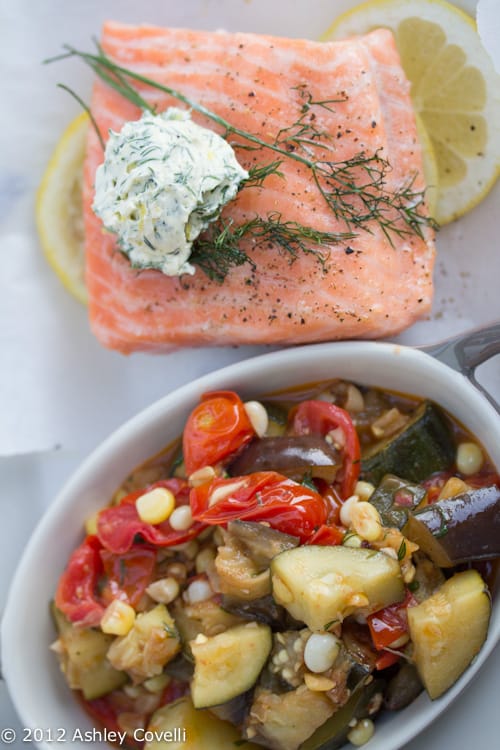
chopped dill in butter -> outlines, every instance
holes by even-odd
[[[144,269],[157,269],[170,276],[194,273],[195,269],[188,261],[194,241],[210,223],[218,218],[224,205],[236,196],[240,184],[249,174],[240,166],[230,145],[218,134],[193,122],[188,111],[170,108],[158,115],[146,112],[139,120],[127,122],[119,133],[111,132],[106,146],[104,163],[97,169],[93,210],[101,219],[106,229],[117,235],[120,248],[129,257],[132,267]]]

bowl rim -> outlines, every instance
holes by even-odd
[[[0,627],[2,670],[16,711],[27,727],[40,726],[40,721],[26,705],[26,686],[30,678],[19,669],[24,659],[13,646],[19,638],[19,624],[16,618],[16,602],[35,566],[39,565],[42,547],[58,518],[75,503],[80,489],[118,455],[151,426],[156,427],[173,411],[188,403],[191,408],[198,395],[208,390],[221,389],[224,383],[244,381],[247,385],[265,369],[281,372],[280,377],[288,382],[290,370],[303,356],[311,360],[338,356],[380,358],[414,368],[426,370],[429,381],[445,377],[452,394],[456,389],[466,392],[472,406],[482,415],[486,415],[500,438],[500,423],[493,407],[465,376],[427,354],[411,347],[383,342],[332,342],[294,347],[266,353],[237,362],[204,375],[167,394],[122,424],[94,449],[69,478],[41,518],[25,548],[11,582]],[[376,731],[371,743],[372,750],[394,750],[409,741],[439,716],[465,688],[476,675],[500,639],[500,598],[493,607],[488,637],[481,651],[467,670],[451,688],[439,699],[431,702],[426,696],[421,696],[405,710],[405,721],[391,730],[390,740],[378,745]],[[42,750],[48,750],[53,746],[44,740],[35,743]],[[248,388],[254,393],[270,392],[274,388]],[[370,372],[366,378],[357,376],[358,382],[374,380]],[[380,726],[384,723],[378,719],[375,726]],[[500,458],[496,457],[494,462],[499,466]],[[308,382],[301,377],[297,382]]]

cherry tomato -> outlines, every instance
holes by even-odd
[[[328,511],[327,520],[327,524],[340,525],[340,512],[343,503],[336,489],[324,479],[316,478],[315,477],[314,482],[316,484],[318,491],[324,499],[327,505]]]
[[[162,480],[142,489],[133,492],[123,498],[119,504],[105,509],[100,512],[97,519],[97,533],[102,546],[111,552],[121,555],[131,549],[135,542],[137,536],[156,547],[165,547],[184,543],[196,537],[204,528],[202,523],[193,523],[187,530],[177,531],[172,528],[168,520],[156,525],[149,524],[140,519],[135,504],[138,497],[156,487],[164,487],[170,489],[176,497],[176,505],[185,505],[189,503],[189,487],[185,480],[173,478],[166,480]]]
[[[128,551],[117,556],[104,548],[100,553],[103,564],[103,575],[98,584],[100,599],[105,606],[113,600],[118,599],[128,602],[132,607],[136,608],[147,587],[151,582],[156,559],[156,551],[141,545],[132,548]]]
[[[294,412],[292,423],[292,429],[295,434],[319,434],[323,436],[338,428],[342,431],[344,438],[344,444],[341,449],[343,456],[343,465],[335,482],[342,500],[346,499],[353,493],[360,471],[360,448],[359,439],[350,414],[345,410],[333,404],[318,400],[309,400],[301,403]]]
[[[375,663],[375,668],[378,670],[382,670],[387,668],[391,666],[397,662],[401,658],[401,654],[385,650],[381,652],[377,659]]]
[[[219,479],[192,489],[190,497],[191,506],[194,518],[207,524],[224,524],[231,520],[241,519],[267,522],[274,529],[299,537],[302,542],[308,539],[315,530],[325,522],[327,514],[327,506],[320,494],[275,472],[256,472],[248,475],[226,479]]]
[[[82,696],[80,700],[83,707],[90,717],[103,727],[110,733],[113,732],[118,736],[123,732],[123,728],[119,725],[118,716],[123,710],[112,701],[113,694],[109,694],[102,697],[90,700],[84,700]],[[135,741],[132,736],[127,736],[125,747],[138,748],[143,748],[144,742]],[[132,703],[129,710],[133,710]]]
[[[55,597],[55,606],[73,623],[87,627],[94,627],[99,625],[104,611],[104,607],[95,594],[98,580],[103,570],[103,564],[100,556],[101,544],[96,536],[89,535],[72,554],[64,572],[60,577]]]
[[[183,435],[183,451],[186,470],[188,475],[201,468],[208,465],[213,466],[237,451],[255,436],[255,432],[245,410],[243,403],[237,394],[231,391],[218,391],[204,394],[201,402],[193,411],[188,418]]]
[[[408,606],[414,606],[418,602],[409,590],[406,595],[403,601],[384,608],[368,616],[367,621],[374,645],[377,650],[382,650],[390,646],[408,633],[407,614],[407,610]]]
[[[328,525],[324,524],[305,542],[310,545],[333,546],[341,544],[345,534],[345,530],[335,525]]]

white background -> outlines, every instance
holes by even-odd
[[[0,20],[3,32],[0,53],[0,136],[0,228],[2,259],[0,278],[0,512],[2,535],[0,558],[0,610],[4,603],[12,573],[35,524],[67,477],[97,443],[134,413],[187,380],[263,350],[257,347],[187,350],[160,357],[137,355],[126,358],[101,348],[89,333],[85,309],[65,292],[42,258],[35,235],[33,213],[35,192],[52,149],[61,132],[78,111],[77,105],[54,85],[61,80],[89,99],[91,75],[76,62],[42,67],[41,60],[58,52],[65,41],[88,50],[104,19],[215,29],[243,30],[319,38],[337,14],[355,3],[350,0],[107,0],[0,0]],[[426,344],[500,316],[498,232],[499,185],[474,212],[440,233],[435,277],[436,291],[433,313],[399,338],[406,344]],[[500,652],[498,648],[474,684],[433,727],[406,746],[406,750],[497,748],[500,726],[497,709],[500,666]],[[0,682],[0,726],[21,729],[4,684]],[[500,388],[498,359],[487,368],[487,382]],[[473,12],[475,1],[455,3]],[[19,739],[11,746],[17,749],[30,747]],[[22,622],[18,647],[22,649]]]

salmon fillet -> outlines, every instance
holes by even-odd
[[[416,235],[387,238],[376,221],[349,241],[331,247],[323,265],[311,254],[300,253],[292,264],[279,247],[249,242],[244,248],[255,263],[255,271],[248,264],[232,269],[223,283],[210,280],[199,268],[194,276],[168,277],[155,270],[136,271],[118,249],[113,235],[105,232],[92,210],[94,176],[104,154],[94,131],[90,129],[84,173],[84,203],[86,246],[86,277],[90,299],[89,312],[92,330],[103,345],[127,353],[138,351],[162,352],[185,346],[253,344],[292,344],[336,339],[385,337],[403,330],[430,309],[435,250],[432,231],[426,228],[423,239]],[[271,142],[282,128],[290,127],[300,117],[306,91],[313,101],[340,100],[326,107],[314,107],[315,125],[330,136],[335,161],[346,160],[364,151],[373,155],[377,150],[392,165],[385,182],[394,191],[415,174],[414,190],[424,189],[421,152],[408,88],[391,32],[379,29],[356,39],[325,43],[239,33],[211,32],[124,25],[109,21],[103,28],[102,47],[119,64],[177,90],[221,116],[234,125]],[[261,188],[243,189],[223,214],[238,223],[277,211],[283,221],[299,222],[327,232],[346,231],[344,222],[335,218],[315,186],[307,167],[286,158],[280,168],[283,178],[272,174]],[[99,80],[94,87],[91,109],[102,133],[120,129],[125,121],[139,118],[140,111]],[[237,158],[245,168],[277,158],[271,150],[237,150]],[[140,93],[160,111],[179,102],[147,86],[139,85]],[[213,123],[193,111],[193,120],[217,130]]]

